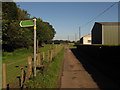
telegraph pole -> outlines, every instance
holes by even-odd
[[[75,41],[76,43],[77,36],[76,32],[75,35]]]
[[[79,41],[81,37],[81,35],[80,26],[79,28]]]
[[[68,36],[68,42],[69,40],[69,34]]]

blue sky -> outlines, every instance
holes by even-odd
[[[54,29],[56,30],[56,34],[54,39],[58,39],[58,40],[62,39],[63,40],[67,40],[69,35],[69,39],[71,40],[75,40],[75,33],[77,36],[77,41],[79,38],[79,26],[84,26],[83,28],[81,27],[81,36],[87,35],[87,34],[91,33],[91,30],[94,24],[94,22],[117,22],[118,20],[118,6],[117,4],[115,5],[110,9],[102,15],[87,25],[85,26],[84,25],[89,21],[105,10],[107,8],[115,2],[17,2],[17,5],[20,5],[20,9],[21,8],[28,11],[31,15],[31,17],[40,17],[43,21],[47,21],[48,22],[52,25],[53,25]]]

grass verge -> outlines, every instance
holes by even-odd
[[[64,54],[64,49],[62,49],[54,59],[53,62],[50,63],[48,67],[46,67],[44,72],[40,71],[37,73],[37,77],[34,78],[28,81],[27,80],[27,84],[28,88],[55,88],[58,80],[59,78],[59,73],[62,67],[62,63]]]
[[[3,52],[2,55],[3,55],[2,58],[2,63],[5,63],[7,67],[6,66],[7,70],[7,84],[9,84],[11,88],[14,84],[15,84],[19,82],[19,79],[16,77],[21,75],[21,70],[20,69],[15,67],[16,66],[26,66],[27,64],[27,60],[28,56],[33,56],[33,48],[29,49],[23,48],[19,49],[14,50],[16,51],[10,52]],[[39,52],[43,53],[41,52],[47,52],[47,49],[48,51],[51,47],[55,48],[55,45],[54,45],[46,44],[48,45],[44,45],[44,47],[40,47],[39,50]]]
[[[68,46],[71,48],[76,48],[75,44],[69,44]]]

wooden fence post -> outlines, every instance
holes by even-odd
[[[6,68],[6,64],[2,64],[2,87],[3,89],[7,88],[7,81]]]
[[[48,51],[48,58],[47,56],[49,62],[49,49]]]
[[[51,50],[49,50],[49,62],[51,62]]]
[[[28,56],[28,76],[26,77],[30,78],[32,74],[32,56]]]
[[[38,53],[37,56],[37,64],[36,62],[37,66],[39,66],[41,65],[40,53]]]
[[[22,87],[24,82],[24,68],[21,69],[21,74],[22,76],[21,76],[21,83],[20,83],[20,87]],[[25,82],[26,82],[26,79],[25,79]],[[26,77],[25,77],[26,78]]]
[[[54,47],[53,52],[54,53],[53,57],[57,56],[56,55],[56,47]]]
[[[56,44],[56,56],[58,52],[58,48]]]
[[[43,58],[42,56],[43,60],[42,58],[43,62],[45,59],[45,53],[43,52],[42,54]]]
[[[52,49],[50,52],[50,61],[52,61]]]

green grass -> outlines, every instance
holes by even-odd
[[[7,84],[8,82],[11,86],[11,84],[16,84],[14,83],[18,82],[18,78],[15,77],[20,76],[20,71],[21,73],[20,69],[19,69],[14,66],[26,66],[27,64],[27,60],[28,56],[33,56],[33,49],[29,49],[23,48],[22,49],[18,49],[13,52],[3,52],[2,55],[3,53],[2,59],[2,63],[6,63],[7,67]],[[47,50],[49,50],[52,46],[54,49],[55,45],[46,45],[43,47],[39,48],[39,52],[47,52]]]
[[[68,46],[71,48],[76,48],[76,46],[73,46],[76,44],[69,44]]]
[[[8,82],[11,86],[12,83],[14,83],[18,82],[17,76],[19,76],[21,71],[19,71],[21,70],[15,67],[16,66],[26,66],[27,64],[27,57],[34,54],[32,54],[32,52],[32,50],[30,49],[21,48],[23,49],[18,49],[13,52],[3,52],[2,63],[6,63],[7,67],[7,84]]]
[[[58,80],[60,70],[61,70],[63,58],[64,53],[64,49],[62,49],[54,59],[55,60],[51,63],[50,63],[48,67],[46,67],[44,72],[42,74],[42,71],[40,71],[37,73],[37,77],[33,78],[33,79],[28,81],[27,84],[28,87],[31,88],[55,88],[56,86],[56,84]]]

